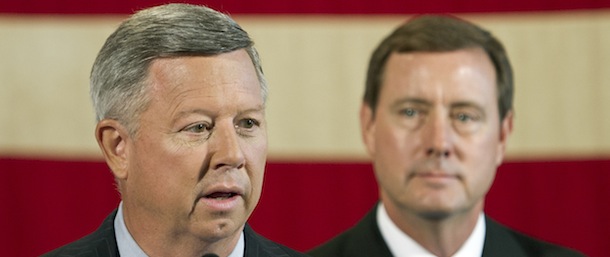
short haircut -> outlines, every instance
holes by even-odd
[[[481,48],[487,53],[495,68],[497,80],[498,105],[500,120],[503,120],[506,115],[513,107],[513,72],[506,52],[502,44],[489,32],[472,23],[457,18],[444,15],[423,15],[418,16],[397,28],[381,42],[374,52],[370,60],[367,74],[365,91],[363,100],[373,111],[373,116],[377,107],[379,96],[383,82],[385,67],[389,56],[393,53],[426,52],[445,52],[473,48]]]
[[[114,119],[124,124],[132,135],[137,131],[137,118],[142,111],[146,109],[150,100],[148,94],[150,88],[147,82],[149,68],[154,59],[187,56],[212,56],[237,50],[244,49],[249,55],[255,68],[261,87],[261,95],[264,102],[267,97],[267,85],[256,49],[253,42],[247,33],[233,20],[229,16],[203,6],[184,4],[168,4],[141,10],[120,24],[116,31],[109,36],[99,53],[92,68],[90,88],[97,121],[104,119]]]

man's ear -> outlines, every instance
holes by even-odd
[[[375,153],[375,135],[374,137],[375,129],[375,124],[374,120],[375,118],[374,113],[370,106],[363,102],[360,109],[360,122],[362,138],[369,156],[373,156]]]
[[[114,175],[118,179],[126,179],[128,175],[128,146],[129,134],[127,129],[120,123],[117,120],[107,119],[99,121],[96,127],[95,133],[98,144],[101,149],[107,163]]]
[[[504,158],[508,139],[512,132],[513,128],[513,121],[514,115],[512,110],[507,112],[503,120],[501,121],[500,128],[499,142],[497,152],[496,165],[499,166],[502,162]]]

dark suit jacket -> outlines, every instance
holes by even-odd
[[[115,236],[114,223],[114,219],[116,215],[116,210],[106,218],[98,229],[92,233],[76,241],[43,255],[43,257],[119,257],[118,248]],[[245,251],[245,257],[305,257],[306,255],[295,251],[285,246],[273,242],[254,232],[247,223],[244,229]]]
[[[369,257],[373,256],[378,257],[393,257],[382,236],[376,221],[376,206],[355,226],[308,253],[312,256],[317,257]],[[482,257],[524,257],[528,256],[535,257],[575,257],[584,255],[562,247],[537,240],[512,230],[486,217],[486,232],[483,250]]]

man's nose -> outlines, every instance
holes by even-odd
[[[231,123],[220,126],[218,123],[209,141],[210,147],[210,153],[212,154],[211,161],[211,167],[214,169],[220,169],[224,167],[238,169],[243,167],[245,163],[245,159],[241,144],[240,143],[240,138],[236,130],[235,126]]]
[[[425,146],[424,148],[426,156],[430,157],[447,158],[453,154],[452,145],[451,125],[450,121],[446,115],[438,114],[434,114],[429,117],[424,128],[424,142]]]

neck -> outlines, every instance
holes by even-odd
[[[454,255],[462,246],[473,232],[482,209],[482,202],[462,213],[454,213],[444,216],[432,216],[415,213],[409,211],[393,209],[391,205],[384,205],[389,216],[393,223],[402,231],[427,250],[435,255],[439,257],[448,257]]]

